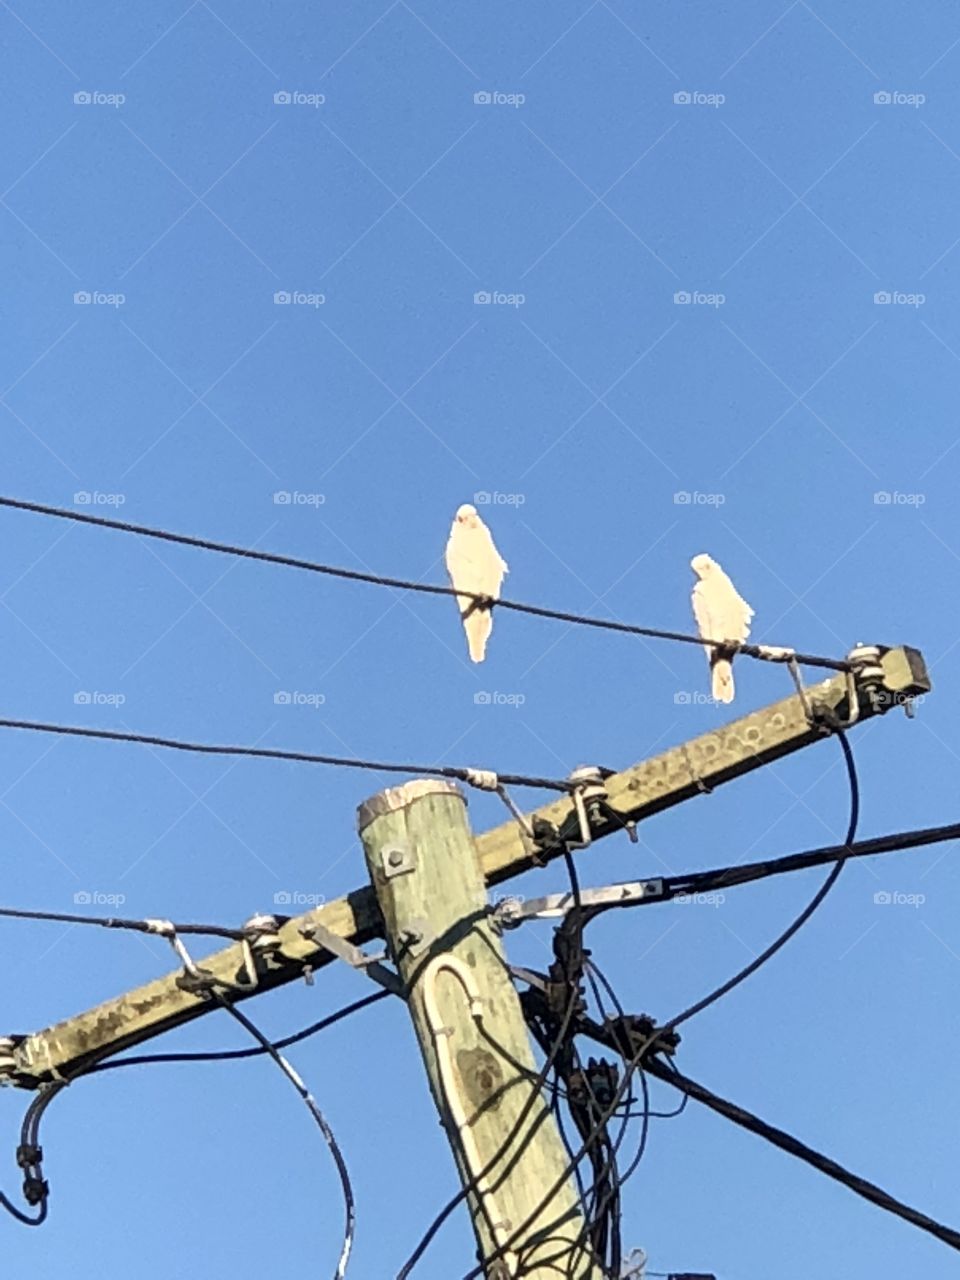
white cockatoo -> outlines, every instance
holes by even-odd
[[[509,568],[497,550],[490,532],[473,505],[465,504],[458,508],[447,543],[445,561],[452,586],[456,589],[495,599],[499,597],[502,581]],[[476,663],[483,661],[493,622],[491,609],[478,604],[471,597],[458,595],[457,599],[472,661]]]
[[[731,580],[718,563],[705,553],[692,558],[691,566],[698,579],[692,591],[693,612],[701,636],[721,642],[741,643],[747,640],[754,611],[738,593]],[[706,645],[706,649],[712,672],[712,696],[717,702],[729,703],[733,701],[735,691],[730,657],[720,655],[712,646]]]

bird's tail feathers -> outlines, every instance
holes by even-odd
[[[733,702],[735,690],[731,660],[725,658],[717,658],[712,665],[712,696],[717,702],[728,703]]]
[[[467,638],[470,657],[475,664],[484,661],[487,642],[492,630],[493,620],[491,611],[487,609],[475,609],[472,613],[464,617],[463,623]]]

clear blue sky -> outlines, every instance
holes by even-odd
[[[306,2],[156,0],[151,4],[2,3],[2,492],[114,514],[301,556],[439,582],[450,517],[478,492],[511,496],[486,509],[518,598],[672,629],[689,627],[690,556],[709,550],[756,608],[755,637],[839,656],[858,640],[922,647],[936,686],[913,723],[898,714],[856,732],[865,835],[956,819],[958,528],[960,20],[952,4],[813,7],[803,1],[691,7],[610,0],[472,6],[359,0],[341,13]],[[702,652],[501,614],[485,666],[471,667],[451,601],[397,595],[10,512],[0,513],[3,714],[317,751],[559,774],[586,760],[620,767],[721,723],[726,713],[681,696],[708,690]],[[849,867],[819,916],[765,971],[686,1028],[681,1060],[689,1072],[941,1219],[960,1222],[956,1172],[960,870],[950,845]],[[43,1231],[0,1226],[10,1267],[45,1275],[238,1278],[297,1267],[332,1273],[342,1215],[330,1160],[291,1089],[268,1064],[146,1068],[79,1083],[52,1108],[43,1137],[54,1198]],[[292,765],[202,759],[6,732],[0,739],[0,843],[5,903],[71,911],[78,893],[121,899],[124,913],[237,923],[284,893],[334,897],[364,881],[354,808],[387,779]],[[653,1268],[713,1271],[724,1280],[955,1274],[950,1251],[693,1105],[680,1120],[656,1122],[648,1154],[625,1196],[625,1242],[648,1250]],[[402,1007],[382,1006],[291,1052],[339,1135],[358,1188],[357,1278],[390,1277],[456,1182]],[[828,742],[645,824],[639,849],[612,839],[580,859],[585,883],[716,865],[840,840],[848,801],[838,745]],[[600,922],[590,940],[629,1008],[667,1018],[758,953],[817,887],[820,871],[729,893],[721,906],[665,906]],[[5,978],[0,1032],[33,1030],[170,970],[162,943],[74,928],[3,924]],[[283,1034],[364,993],[363,979],[338,969],[250,1006],[269,1033]],[[472,1264],[472,1237],[463,1217],[446,1227],[418,1274],[448,1280]],[[738,712],[789,693],[784,669],[740,663]],[[240,1045],[239,1031],[215,1016],[163,1040],[162,1048]],[[18,1190],[13,1151],[24,1095],[3,1095],[2,1186]],[[517,961],[545,962],[544,930],[510,940]],[[470,797],[477,830],[503,820],[492,800]],[[526,893],[563,887],[555,867],[516,885]],[[920,905],[877,905],[874,894],[923,895]]]

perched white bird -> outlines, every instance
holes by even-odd
[[[720,642],[741,643],[747,640],[754,611],[739,594],[727,574],[709,555],[699,554],[692,559],[691,566],[698,579],[692,591],[692,607],[700,635]],[[731,659],[720,654],[708,644],[706,649],[712,672],[712,695],[718,702],[731,703],[734,697],[734,685]]]
[[[499,597],[503,578],[509,568],[495,547],[490,531],[471,504],[464,504],[457,510],[446,547],[446,565],[452,586],[457,590],[469,592],[495,599]],[[475,664],[483,661],[493,622],[491,609],[478,604],[469,596],[458,596],[457,600],[467,638],[470,656]]]

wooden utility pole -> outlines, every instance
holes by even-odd
[[[640,823],[660,812],[825,739],[810,719],[810,707],[822,707],[848,721],[856,714],[858,724],[903,705],[932,687],[920,651],[904,646],[882,651],[878,680],[856,680],[854,703],[847,676],[839,675],[726,724],[618,772],[604,780],[609,802],[625,821]],[[0,1046],[0,1079],[29,1089],[80,1070],[102,1056],[115,1054],[217,1009],[202,991],[186,983],[181,969],[16,1041],[8,1047]],[[311,931],[317,924],[352,943],[364,943],[384,933],[375,893],[367,886],[280,924],[275,947],[260,957],[257,986],[231,996],[237,1001],[298,980],[335,961],[336,956],[316,941]],[[511,820],[474,838],[487,885],[499,884],[559,856],[559,847],[533,849],[516,821]],[[235,943],[198,961],[211,978],[234,982],[245,964],[241,947]],[[527,815],[528,825],[547,824],[572,835],[578,829],[569,798],[552,802]],[[601,818],[591,825],[594,842],[623,828]]]
[[[572,1177],[562,1180],[569,1159],[541,1090],[535,1088],[537,1072],[524,1018],[499,938],[491,926],[483,871],[468,827],[464,797],[456,785],[440,780],[418,780],[378,793],[359,808],[359,827],[370,877],[380,905],[387,941],[406,989],[408,1007],[436,1103],[465,1186],[481,1257],[488,1263],[490,1280],[522,1275],[537,1280],[566,1276],[573,1280],[599,1280],[602,1272],[584,1241],[584,1223]],[[560,1180],[562,1187],[546,1204],[543,1199]],[[524,1223],[529,1223],[518,1240],[511,1238]]]
[[[850,727],[899,707],[931,689],[921,653],[907,647],[856,650],[856,670],[820,682],[768,706],[602,779],[602,802],[565,797],[471,839],[460,793],[450,783],[420,780],[375,796],[361,808],[361,834],[373,883],[295,918],[270,921],[266,930],[164,977],[31,1035],[0,1038],[0,1082],[35,1089],[221,1007],[208,996],[212,987],[237,1002],[313,974],[342,956],[355,965],[359,957],[342,943],[359,944],[386,936],[398,966],[433,1090],[465,1185],[471,1187],[470,1206],[482,1257],[488,1261],[540,1205],[544,1187],[555,1185],[566,1166],[553,1118],[529,1085],[536,1072],[518,1000],[486,910],[485,889],[557,858],[567,846],[582,848],[585,825],[592,843],[825,738],[831,727]],[[576,1196],[568,1182],[522,1240],[488,1269],[487,1280],[505,1280],[521,1252],[525,1276],[595,1280],[602,1272],[592,1258],[571,1247],[583,1224]],[[509,1136],[526,1101],[532,1105],[517,1135]],[[550,1243],[535,1237],[549,1223]],[[505,1147],[510,1155],[485,1168]]]

